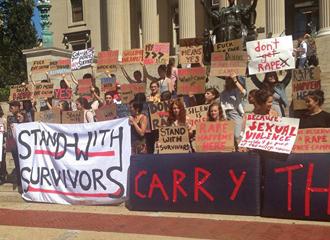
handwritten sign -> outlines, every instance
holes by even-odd
[[[51,109],[53,110],[48,110],[39,112],[35,112],[35,121],[38,121],[46,123],[61,123],[61,113],[59,109]]]
[[[50,64],[50,60],[36,60],[38,61],[33,61],[32,67],[31,68],[31,72],[34,73],[44,73],[48,71],[49,69]]]
[[[198,123],[207,121],[207,114],[209,106],[210,105],[197,105],[199,106],[190,107],[186,108],[186,112],[187,120],[188,124],[193,128],[191,129],[196,129],[197,122]]]
[[[122,84],[121,87],[121,99],[123,103],[128,103],[134,99],[135,94],[141,93],[145,93],[146,89],[146,87],[145,83],[133,83],[131,84]]]
[[[143,60],[143,49],[132,49],[130,50],[125,50],[123,51],[122,62],[124,64],[138,64],[142,62]]]
[[[130,116],[130,112],[129,105],[127,104],[116,104],[117,110],[116,108],[117,118],[122,118]]]
[[[105,105],[95,111],[97,121],[103,121],[115,119],[117,116],[117,108],[116,104],[108,104],[110,105]]]
[[[92,66],[90,65],[93,63],[94,55],[94,48],[89,48],[87,49],[81,50],[72,52],[71,59],[71,70],[78,70],[84,67]]]
[[[293,148],[293,152],[296,153],[329,153],[330,151],[330,129],[328,128],[311,128],[307,129],[299,129],[297,138]]]
[[[65,124],[69,124],[84,123],[84,111],[65,111],[63,112],[62,113],[62,123]]]
[[[10,86],[10,92],[9,101],[15,101],[30,100],[33,96],[33,86],[29,84],[27,85],[14,85]]]
[[[314,90],[318,90],[321,89],[320,74],[320,69],[321,68],[317,67],[316,68],[300,69],[294,69],[293,71],[292,88],[292,94],[293,106],[294,110],[300,110],[305,109],[307,108],[304,99],[309,92]]]
[[[230,52],[239,51],[243,51],[243,44],[241,39],[235,39],[237,40],[226,41],[228,42],[216,43],[214,46],[214,51],[217,52]]]
[[[293,55],[292,57],[293,49],[292,36],[284,36],[275,38],[258,40],[254,41],[250,41],[246,43],[247,51],[248,55],[250,56],[250,60],[248,65],[249,69],[249,74],[254,74],[270,72],[275,71],[295,68],[295,61]]]
[[[57,89],[54,89],[54,98],[60,100],[64,100],[71,99],[73,93],[71,88],[65,88],[67,89],[61,88]]]
[[[151,123],[151,129],[153,130],[158,129],[162,127],[167,126],[167,121],[169,114],[169,112],[170,102],[164,101],[165,102],[152,103],[148,103],[149,110]]]
[[[106,77],[108,78],[101,78],[101,91],[104,92],[112,91],[116,91],[117,87],[116,86],[116,78],[114,77],[110,77],[112,78]]]
[[[225,121],[211,122],[203,122],[197,123],[196,132],[196,152],[232,152],[234,148],[234,129],[235,123],[232,121]]]
[[[170,44],[168,43],[150,43],[145,45],[144,56],[144,64],[148,65],[153,64],[168,64],[169,60],[169,54]]]
[[[178,69],[178,73],[177,92],[179,94],[184,94],[188,95],[189,94],[193,94],[204,93],[205,91],[206,73],[206,69],[203,67],[198,67],[194,68]]]
[[[98,53],[97,70],[97,72],[107,72],[107,71],[111,72],[115,72],[117,71],[117,67],[118,57],[119,51],[117,50],[113,51],[109,50],[110,51],[103,51]]]
[[[34,87],[34,98],[49,98],[53,96],[53,83],[37,83]]]
[[[234,73],[239,76],[244,76],[246,72],[247,63],[248,57],[245,51],[237,51],[235,52],[225,52],[227,53],[219,52],[213,52],[211,56],[211,65],[210,76],[231,76],[233,72]]]
[[[50,64],[49,70],[48,74],[51,76],[66,74],[71,73],[71,60],[69,59],[62,59],[55,61],[51,61]]]
[[[91,89],[92,85],[92,83],[91,79],[82,79],[78,80],[78,94],[82,95],[85,94],[90,94]]]
[[[187,127],[184,127],[181,126],[177,127],[170,127],[160,128],[159,131],[159,142],[158,146],[159,152],[160,154],[171,153],[188,153],[190,150],[189,136]]]
[[[203,39],[199,38],[190,38],[186,39],[180,39],[179,58],[179,62],[182,64],[201,63],[202,63],[203,57]]]
[[[289,154],[291,151],[297,136],[299,124],[299,119],[282,117],[274,117],[267,115],[262,115],[248,114],[246,120],[245,130],[243,138],[239,144],[239,147],[257,149],[273,152],[284,153]]]

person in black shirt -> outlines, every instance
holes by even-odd
[[[305,99],[306,104],[307,108],[307,113],[303,114],[300,120],[300,124],[299,128],[303,129],[304,128],[330,128],[330,113],[323,111],[321,107],[323,105],[324,101],[324,92],[320,90],[315,90],[315,91],[308,93]]]

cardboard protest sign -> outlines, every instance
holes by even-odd
[[[50,60],[48,59],[46,60],[41,60],[33,61],[33,63],[31,67],[31,70],[29,70],[33,73],[45,73],[49,70],[50,64]]]
[[[302,154],[290,154],[284,162],[277,159],[272,159],[271,156],[264,160],[264,183],[262,211],[261,216],[292,219],[317,220],[330,221],[330,205],[329,201],[330,197],[330,185],[329,181],[330,175],[330,167],[329,154],[311,154],[306,153]],[[313,239],[313,234],[311,233],[308,238]]]
[[[112,91],[116,91],[117,87],[116,86],[116,78],[114,77],[110,77],[112,78],[106,77],[108,78],[101,78],[101,91],[104,92]]]
[[[119,50],[113,50],[115,51],[108,50],[110,51],[103,51],[98,53],[97,68],[97,72],[108,72],[106,71],[112,72],[116,72],[117,70],[117,66]]]
[[[330,129],[326,128],[310,128],[306,129],[299,129],[297,138],[293,148],[293,152],[296,153],[329,153],[330,151]]]
[[[167,121],[169,114],[169,112],[170,102],[166,101],[163,102],[153,103],[152,102],[148,103],[149,110],[151,123],[151,128],[152,130],[159,129],[159,128],[167,126]]]
[[[79,81],[78,79],[78,84],[77,88],[78,90],[78,94],[82,95],[85,94],[90,94],[92,85],[92,80],[90,79],[80,79]]]
[[[190,152],[189,133],[187,127],[181,126],[177,127],[168,127],[160,128],[159,131],[159,138],[158,149],[160,154],[171,153],[186,153]]]
[[[45,98],[49,98],[53,97],[53,83],[36,83],[34,87],[34,98],[40,98],[44,99]]]
[[[267,115],[263,115],[248,114],[246,117],[246,121],[244,134],[242,139],[240,143],[239,142],[239,147],[247,148],[258,149],[266,151],[289,154],[291,151],[297,136],[299,125],[299,119],[293,118],[279,117],[275,117]]]
[[[206,74],[206,70],[205,67],[198,67],[194,68],[184,68],[186,69],[179,68],[178,71],[177,89],[177,93],[185,95],[192,94],[204,93],[205,91]]]
[[[225,52],[227,53],[219,52],[213,52],[211,56],[211,65],[210,76],[230,76],[234,73],[239,76],[243,76],[246,75],[246,70],[248,57],[245,51],[237,51],[235,52]]]
[[[35,112],[35,121],[37,121],[45,123],[61,123],[61,113],[59,109],[50,109],[52,110],[48,110],[39,112]]]
[[[115,119],[117,116],[117,105],[113,103],[114,104],[107,104],[103,106],[95,111],[97,121],[103,121]]]
[[[209,107],[209,105],[197,105],[199,106],[190,107],[186,108],[186,114],[187,122],[191,127],[194,131],[196,128],[197,123],[208,121],[207,120],[207,114]]]
[[[33,86],[30,84],[26,85],[14,85],[10,86],[10,92],[9,101],[16,101],[31,100],[31,99],[33,96]]]
[[[64,100],[71,99],[73,93],[71,88],[61,88],[57,89],[54,89],[54,97],[55,99]]]
[[[127,206],[132,210],[153,211],[202,212],[228,214],[251,215],[260,215],[260,161],[257,154],[245,153],[188,153],[186,154],[151,154],[133,155],[131,159],[129,179],[130,185],[130,194]]]
[[[124,50],[123,53],[122,60],[122,64],[140,64],[143,60],[143,49],[133,49],[129,50]]]
[[[248,65],[249,69],[249,74],[254,74],[263,73],[281,70],[291,69],[295,69],[295,61],[293,55],[293,47],[292,36],[284,36],[275,38],[258,40],[254,41],[250,41],[246,43],[247,52],[250,58]]]
[[[89,48],[87,49],[81,50],[72,52],[71,59],[71,70],[78,70],[84,67],[92,66],[90,65],[93,63],[94,57],[94,48]]]
[[[196,130],[196,152],[232,152],[234,149],[234,132],[235,122],[231,121],[224,121],[212,122],[209,121],[197,123]]]
[[[144,64],[148,65],[153,64],[168,64],[169,60],[169,54],[170,44],[168,43],[150,43],[145,45],[144,54]]]
[[[243,51],[243,44],[241,39],[237,39],[235,40],[228,41],[226,42],[216,43],[214,46],[214,51],[217,52],[230,52]]]
[[[84,119],[85,115],[84,116],[84,111],[63,111],[62,113],[62,117],[61,122],[64,124],[69,124],[84,123]]]
[[[134,99],[135,94],[141,93],[145,93],[146,89],[146,87],[145,83],[133,83],[131,84],[122,84],[121,87],[121,99],[123,103],[128,103]]]
[[[56,61],[51,61],[48,73],[50,76],[54,76],[58,75],[67,74],[71,73],[71,60],[69,59],[60,59]]]
[[[183,64],[202,63],[203,59],[203,39],[201,38],[189,38],[187,39],[180,39],[179,57],[179,61],[182,65]]]
[[[310,91],[317,90],[321,89],[320,72],[321,72],[319,67],[314,68],[298,69],[293,70],[292,89],[292,96],[293,106],[294,110],[299,110],[306,109],[305,98],[306,96]]]
[[[117,109],[116,107],[117,118],[121,118],[130,116],[130,112],[129,105],[127,104],[116,104]]]
[[[22,196],[25,201],[67,204],[90,205],[119,204],[127,199],[127,187],[128,171],[131,150],[130,127],[128,123],[128,118],[102,122],[95,124],[88,124],[90,123],[72,125],[56,124],[50,124],[33,122],[16,125],[16,133],[17,145],[21,170]]]

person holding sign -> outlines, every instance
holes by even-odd
[[[150,75],[149,74],[145,65],[143,64],[142,63],[143,68],[143,72],[145,77],[152,81],[156,81],[159,82],[160,89],[160,93],[167,91],[170,91],[171,93],[174,91],[174,87],[171,79],[167,77],[166,72],[167,72],[167,68],[166,65],[161,65],[158,67],[158,71],[159,77],[154,77]]]
[[[207,114],[207,121],[211,121],[215,122],[218,121],[222,121],[224,120],[223,113],[221,107],[219,103],[212,103],[209,107]]]
[[[141,71],[138,70],[134,71],[133,75],[133,79],[129,76],[123,65],[120,64],[120,67],[124,76],[129,83],[141,83],[146,82],[146,79],[144,78],[142,78],[142,74]]]
[[[292,72],[291,70],[288,70],[286,75],[282,81],[280,82],[278,78],[278,76],[276,72],[270,72],[266,73],[263,82],[262,82],[258,79],[256,75],[251,75],[251,79],[255,86],[259,88],[259,89],[263,89],[273,93],[273,108],[276,112],[277,111],[280,116],[285,117],[285,110],[288,105],[288,102],[285,90],[291,80]]]
[[[240,82],[238,77],[234,74],[230,77],[226,77],[225,82],[224,90],[220,93],[220,102],[224,117],[227,120],[231,120],[235,121],[235,142],[238,143],[240,139],[241,130],[242,122],[244,112],[243,103],[242,105],[243,98],[247,92],[246,90]]]
[[[263,90],[257,90],[254,95],[254,105],[255,107],[253,111],[254,114],[263,115],[268,115],[276,117],[280,116],[279,115],[276,111],[272,109],[273,100],[273,96],[272,93],[262,89]]]
[[[147,98],[147,101],[150,102],[157,103],[155,102],[160,102],[160,100],[159,85],[158,81],[155,81],[151,82],[149,86],[150,88],[151,93],[150,94]]]
[[[192,128],[186,116],[186,111],[183,103],[181,100],[177,99],[178,100],[175,100],[170,104],[168,120],[168,126],[174,126],[172,127],[181,126],[186,126],[188,129],[190,137],[191,136],[193,132],[192,133]]]
[[[131,140],[132,154],[140,154],[147,153],[147,149],[146,144],[145,135],[147,127],[147,116],[142,113],[143,109],[143,104],[133,100],[133,101],[130,102],[130,111],[131,115],[129,118],[129,123],[131,126]]]
[[[330,128],[330,113],[323,111],[321,107],[323,105],[324,101],[324,92],[321,90],[314,90],[316,91],[309,92],[305,98],[306,105],[307,107],[307,111],[306,113],[302,115],[300,122],[299,128]]]

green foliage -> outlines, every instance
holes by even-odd
[[[26,64],[26,60],[22,52],[23,49],[29,49],[35,47],[37,42],[37,34],[34,26],[32,20],[34,5],[34,0],[0,0],[0,88],[8,87],[8,85],[19,84],[23,82],[27,79]],[[7,91],[6,90],[1,89],[0,98],[2,98],[2,93]]]

